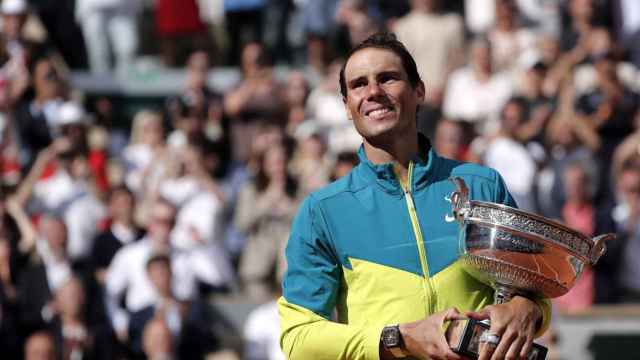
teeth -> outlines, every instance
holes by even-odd
[[[381,109],[379,109],[371,111],[369,114],[371,116],[380,116],[390,111],[389,109],[385,108]]]

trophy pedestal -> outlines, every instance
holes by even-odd
[[[479,340],[482,333],[489,330],[489,324],[472,319],[451,321],[446,333],[446,337],[450,347],[453,351],[470,359],[477,359],[479,355],[480,344]],[[534,343],[530,352],[526,359],[529,360],[546,360],[548,349],[541,345]]]

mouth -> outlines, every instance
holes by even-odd
[[[364,115],[369,118],[376,119],[384,118],[386,116],[396,111],[393,107],[378,107],[373,109],[369,109],[364,112]]]

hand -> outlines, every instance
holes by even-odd
[[[479,360],[517,359],[526,358],[531,349],[538,322],[542,319],[542,311],[536,303],[524,297],[517,296],[507,303],[488,306],[477,312],[468,312],[464,314],[471,318],[478,320],[490,319],[491,326],[489,331],[501,337],[499,344],[496,347],[485,344],[481,345]]]
[[[451,350],[445,337],[443,326],[446,321],[464,319],[457,309],[454,308],[436,313],[421,320],[412,323],[400,324],[400,330],[406,349],[413,357],[426,358],[434,360],[460,360],[463,358]]]

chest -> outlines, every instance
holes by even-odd
[[[333,212],[327,217],[328,227],[334,240],[335,250],[343,266],[350,268],[351,259],[358,259],[407,271],[424,277],[425,265],[429,276],[433,276],[455,261],[458,255],[458,225],[452,216],[450,198],[451,189],[427,189],[408,195],[389,194],[371,189],[366,189],[341,199],[342,209],[341,213]],[[412,202],[415,212],[410,211]]]

